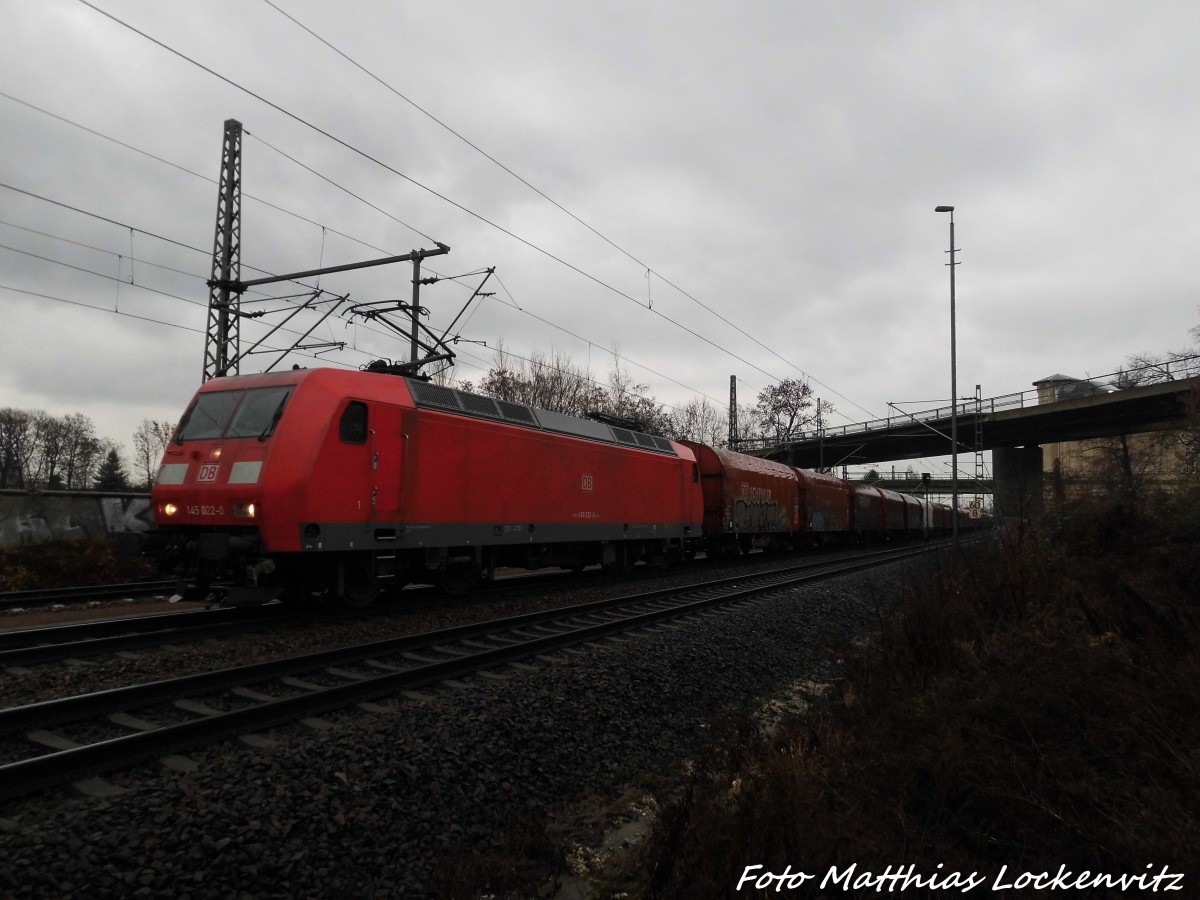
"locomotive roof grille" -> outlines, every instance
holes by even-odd
[[[448,409],[459,410],[460,406],[457,399],[458,392],[448,388],[427,382],[409,380],[408,385],[419,405],[432,405]]]
[[[491,419],[544,431],[564,434],[605,443],[618,444],[670,455],[676,454],[671,442],[663,438],[629,430],[599,422],[456,390],[427,382],[405,379],[418,407],[429,407],[475,417]]]
[[[633,432],[623,428],[617,427],[612,427],[613,434],[619,443],[636,446],[637,442]]]
[[[542,429],[559,433],[568,434],[612,443],[613,439],[611,426],[593,421],[580,419],[560,413],[546,410],[536,409],[535,414]]]
[[[459,392],[458,397],[463,409],[469,412],[493,418],[499,418],[500,414],[493,399],[489,397]]]
[[[520,422],[531,425],[535,425],[536,421],[530,408],[517,404],[497,399],[496,403],[499,408],[501,415],[507,420]]]

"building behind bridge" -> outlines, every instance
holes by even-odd
[[[1194,392],[1191,406],[1192,422],[1181,428],[1043,444],[1043,472],[1045,495],[1048,504],[1081,497],[1131,496],[1154,490],[1171,490],[1184,483],[1194,483],[1200,476],[1200,393]],[[1081,398],[1101,393],[1110,393],[1133,385],[1120,383],[1120,376],[1114,383],[1100,383],[1056,373],[1034,382],[1039,405]]]

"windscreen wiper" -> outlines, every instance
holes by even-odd
[[[290,396],[290,391],[280,401],[274,412],[270,421],[258,437],[258,441],[263,442],[270,436],[281,417],[285,406]]]

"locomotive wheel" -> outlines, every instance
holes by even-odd
[[[362,607],[372,604],[381,592],[381,585],[374,576],[370,560],[355,560],[344,562],[342,567],[340,600],[352,606]]]

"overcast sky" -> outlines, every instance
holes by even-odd
[[[604,377],[615,349],[661,402],[679,406],[698,394],[723,407],[734,374],[744,403],[773,380],[803,376],[838,409],[835,424],[887,415],[889,401],[916,411],[950,397],[949,220],[935,205],[956,205],[958,393],[1012,393],[1051,373],[1099,377],[1135,354],[1187,349],[1198,315],[1200,68],[1195,59],[1200,7],[1196,2],[927,3],[807,2],[320,2],[313,0],[178,2],[0,0],[5,39],[0,84],[0,405],[92,416],[101,433],[125,444],[142,418],[175,420],[200,382],[224,120],[243,122],[242,278],[294,272],[449,244],[452,252],[425,265],[443,276],[495,266],[498,279],[461,334],[456,375],[478,382],[500,342],[515,354],[562,352]],[[322,277],[320,287],[358,302],[408,298],[412,268],[398,265]],[[309,340],[348,342],[319,364],[361,366],[373,357],[405,358],[407,347],[363,327],[328,321]],[[421,294],[439,331],[457,314],[471,291],[446,281]],[[254,356],[241,372],[260,371],[274,356]]]

